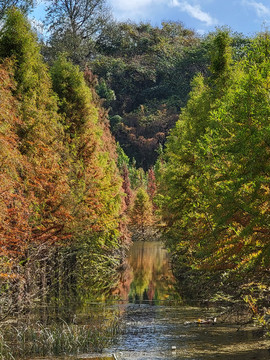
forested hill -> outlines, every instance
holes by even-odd
[[[112,132],[130,158],[134,157],[138,165],[146,169],[153,165],[158,156],[157,151],[159,144],[164,145],[169,129],[173,127],[178,117],[181,108],[186,102],[190,87],[190,81],[196,72],[207,73],[207,52],[198,36],[192,31],[187,29],[180,23],[163,23],[161,28],[153,27],[149,24],[119,23],[104,33],[97,43],[98,55],[91,63],[91,67],[100,80],[97,89],[100,96],[105,99],[105,104],[110,107],[110,117]],[[108,97],[108,90],[113,90],[115,98]]]
[[[159,28],[146,23],[117,22],[113,20],[104,0],[72,1],[70,8],[63,0],[48,2],[46,23],[48,27],[50,36],[43,42],[42,52],[47,62],[51,64],[57,59],[58,54],[64,52],[70,61],[80,66],[83,71],[86,67],[93,72],[92,84],[103,101],[103,106],[108,110],[112,132],[130,159],[135,158],[138,167],[149,169],[156,161],[160,144],[164,145],[167,134],[177,121],[181,109],[186,103],[190,89],[190,83],[195,74],[200,73],[207,75],[210,62],[210,50],[214,34],[201,37],[192,30],[177,22],[164,22]],[[241,56],[242,47],[249,41],[245,37],[239,34],[234,34],[232,46],[235,50],[235,56]],[[83,16],[84,10],[83,5],[88,6],[87,15]]]
[[[104,105],[109,108],[109,112],[112,132],[130,158],[134,157],[137,162],[137,166],[147,169],[154,164],[157,158],[159,145],[163,146],[169,131],[174,125],[179,116],[181,109],[187,102],[191,81],[197,73],[208,76],[212,45],[215,34],[210,34],[203,38],[180,23],[164,22],[160,28],[144,23],[139,24],[127,23],[112,24],[109,28],[104,29],[96,44],[97,56],[89,63],[93,72],[98,75],[99,81],[97,87],[97,91],[101,98],[105,99]],[[243,46],[247,44],[249,40],[238,34],[232,34],[232,46],[235,57],[241,56]]]

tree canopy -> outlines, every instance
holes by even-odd
[[[167,244],[177,258],[179,269],[216,270],[246,272],[252,269],[262,269],[269,266],[269,205],[268,201],[269,155],[268,129],[269,125],[268,75],[269,61],[268,57],[269,37],[268,32],[260,34],[254,39],[245,56],[240,60],[232,62],[229,33],[223,30],[217,32],[213,44],[211,72],[209,79],[200,75],[195,78],[188,102],[168,139],[165,154],[165,162],[161,170],[160,201],[166,228]]]
[[[75,294],[90,293],[90,289],[105,289],[114,279],[114,275],[120,260],[119,255],[121,245],[124,238],[122,212],[122,179],[117,167],[116,145],[110,133],[106,113],[101,107],[94,89],[88,86],[83,73],[63,56],[59,58],[49,72],[40,54],[40,48],[27,20],[18,10],[12,9],[7,13],[5,21],[0,33],[0,55],[2,63],[0,67],[1,93],[0,130],[0,179],[0,214],[1,276],[8,279],[12,303],[18,307],[19,301],[42,296],[49,291],[59,294],[51,297],[60,302],[65,300],[65,291],[71,290]],[[22,290],[13,292],[12,284]],[[108,275],[102,278],[99,274],[109,271]],[[101,256],[105,262],[98,263]]]
[[[58,54],[65,52],[74,64],[80,64],[84,65],[87,60],[92,56],[95,41],[98,35],[107,22],[110,16],[110,13],[105,0],[74,0],[70,1],[58,0],[53,0],[49,2],[48,1],[46,23],[49,25],[50,37],[48,50],[53,57]]]
[[[19,8],[22,12],[26,13],[32,9],[34,5],[34,1],[32,0],[1,0],[0,5],[0,19],[3,19],[4,16],[8,10],[14,7],[15,7]]]

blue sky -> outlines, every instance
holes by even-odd
[[[263,27],[270,25],[270,0],[262,0],[258,1],[254,0],[109,0],[110,5],[116,18],[120,20],[149,21],[154,25],[159,25],[162,21],[170,20],[183,22],[186,27],[194,29],[201,33],[206,33],[215,29],[216,26],[228,25],[234,31],[242,32],[247,35],[252,35],[257,32],[261,31]]]
[[[160,25],[162,21],[180,21],[188,28],[194,29],[201,34],[207,33],[213,30],[218,26],[228,25],[234,31],[241,32],[247,35],[251,36],[270,25],[270,0],[107,0],[114,16],[117,20],[124,21],[129,20],[137,22],[144,21],[150,22],[154,26]],[[41,3],[39,9],[35,10],[33,15],[38,19],[42,16],[44,5]]]

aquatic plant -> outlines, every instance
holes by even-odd
[[[0,360],[9,360],[14,359],[13,355],[11,354],[11,350],[7,343],[6,342],[4,338],[4,336],[2,332],[0,332]]]
[[[84,352],[100,352],[112,342],[114,336],[119,330],[119,322],[117,318],[97,324],[69,324],[64,321],[59,322],[55,322],[49,325],[45,325],[40,322],[34,324],[20,324],[16,326],[10,324],[4,327],[0,336],[0,360],[20,359],[31,356],[42,356],[57,355],[78,354]]]

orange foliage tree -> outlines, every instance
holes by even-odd
[[[13,258],[13,266],[9,272],[17,273],[24,281],[16,280],[17,299],[24,299],[29,291],[36,291],[38,296],[44,296],[49,287],[56,286],[58,291],[53,295],[58,297],[60,289],[68,279],[86,279],[83,285],[87,282],[93,284],[92,278],[101,279],[101,272],[110,273],[118,265],[117,254],[121,246],[120,221],[122,198],[122,181],[117,169],[115,144],[110,134],[105,112],[100,108],[93,91],[87,86],[82,73],[63,58],[58,59],[52,70],[53,86],[47,67],[42,60],[36,38],[24,16],[18,10],[10,10],[0,33],[0,57],[7,65],[0,66],[0,92],[1,100],[0,123],[0,181],[0,256],[3,263]],[[88,272],[87,267],[95,257],[93,264],[98,264],[95,274]],[[73,259],[75,266],[71,268]],[[110,278],[105,276],[105,282]]]
[[[8,263],[12,258],[16,257],[24,251],[28,238],[32,232],[28,222],[30,213],[29,208],[29,201],[24,195],[24,189],[20,174],[25,174],[28,167],[24,158],[21,154],[18,148],[18,137],[16,134],[16,130],[20,123],[17,110],[17,104],[12,95],[14,88],[14,82],[12,81],[11,64],[6,62],[0,66],[0,80],[1,84],[0,91],[1,104],[0,121],[0,256]]]

